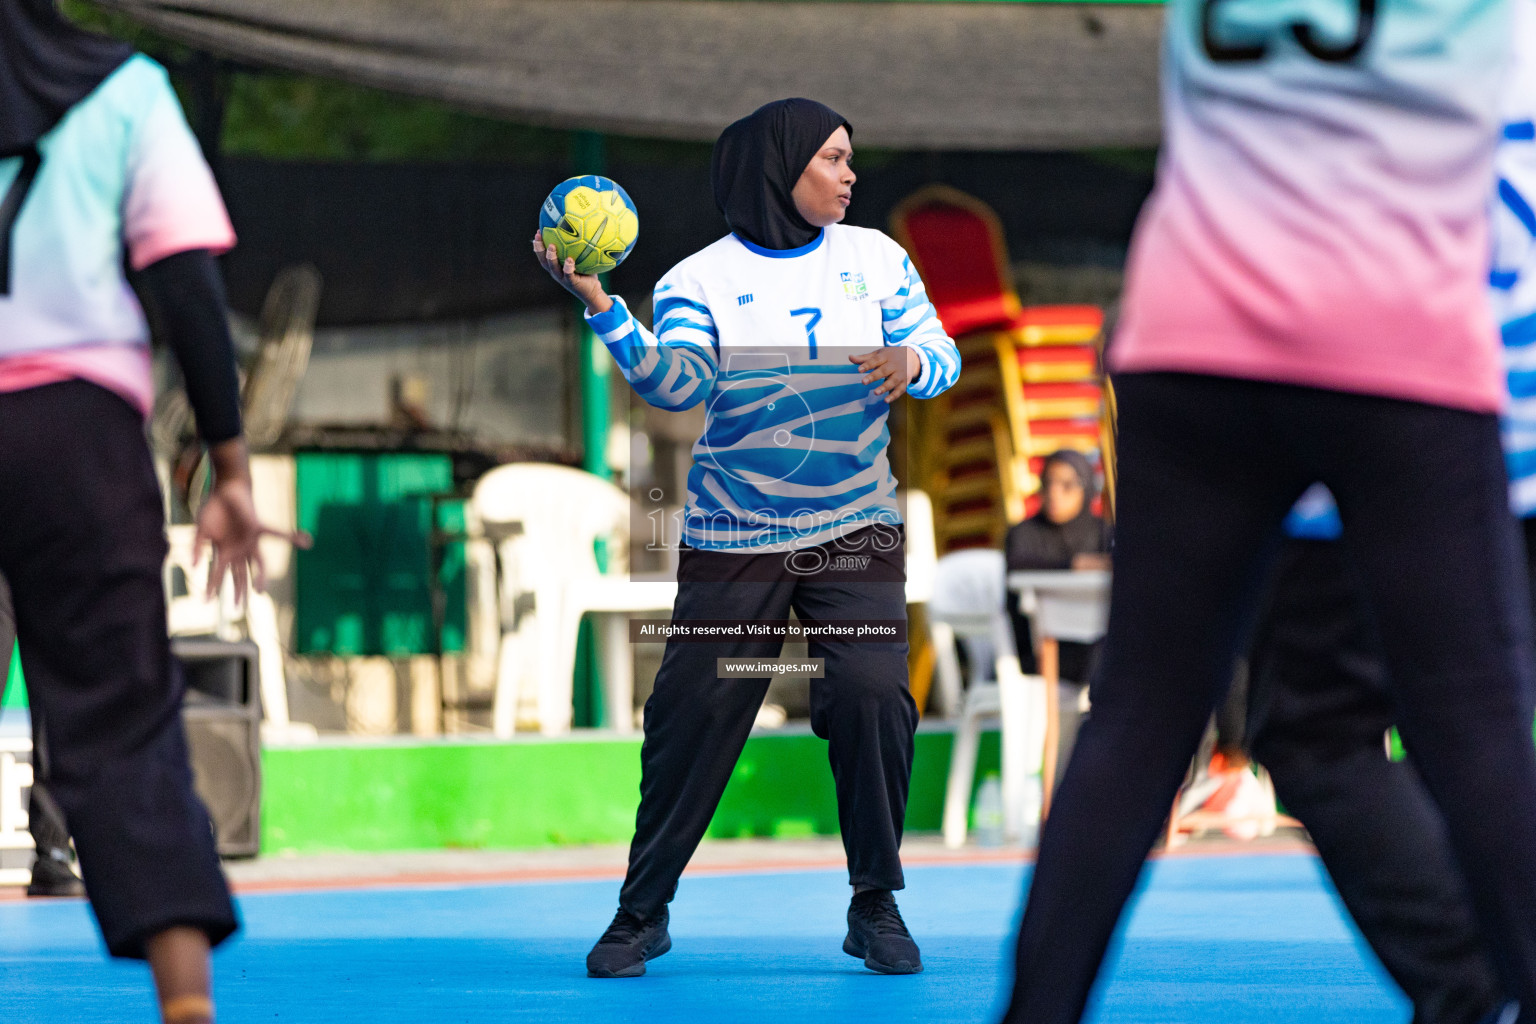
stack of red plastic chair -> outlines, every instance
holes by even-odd
[[[932,496],[939,553],[971,546],[999,546],[1008,525],[1035,511],[1041,464],[1045,456],[1063,447],[1098,454],[1105,471],[1112,470],[1111,396],[1106,395],[1100,363],[1103,312],[1093,305],[1023,307],[1014,288],[1001,226],[994,212],[981,201],[947,186],[931,185],[906,198],[891,215],[892,230],[916,264],[941,319],[962,353],[962,374],[954,389],[920,410],[918,473]]]
[[[1032,484],[1028,487],[1024,514],[1032,514],[1038,506],[1038,481],[1045,456],[1065,448],[1092,454],[1100,451],[1104,443],[1103,410],[1104,400],[1098,342],[1102,332],[1103,314],[1096,306],[1029,306],[1009,330],[994,334],[994,344],[1001,369],[1014,454],[1025,461]]]

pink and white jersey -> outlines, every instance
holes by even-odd
[[[1488,247],[1487,210],[1509,32],[1506,0],[1382,0],[1372,8],[1368,0],[1170,0],[1165,38],[1163,84],[1166,135],[1156,188],[1141,216],[1132,246],[1122,317],[1109,358],[1113,371],[1182,371],[1306,385],[1492,412],[1500,409],[1503,392],[1498,335],[1487,301]]]
[[[137,270],[177,253],[201,248],[222,252],[234,245],[234,235],[219,192],[162,66],[139,54],[129,60],[75,107],[38,144],[35,162],[19,156],[0,160],[0,198],[23,188],[23,200],[13,221],[0,226],[11,233],[9,278],[0,289],[0,393],[76,378],[90,380],[121,394],[147,415],[153,401],[147,323],[124,274],[124,261]]]

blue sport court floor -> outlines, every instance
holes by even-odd
[[[488,884],[436,884],[250,892],[239,897],[246,929],[216,954],[216,986],[221,1024],[312,1022],[541,1022],[732,1022],[990,1022],[996,1018],[1008,949],[1028,865],[997,861],[913,865],[899,902],[924,955],[926,973],[907,977],[874,976],[840,950],[848,892],[845,873],[828,869],[709,873],[685,878],[672,909],[674,948],[641,979],[597,981],[584,977],[583,957],[614,911],[618,883],[611,878]],[[1316,859],[1301,853],[1176,856],[1151,865],[1091,1019],[1104,1024],[1396,1024],[1408,1020],[1408,1006],[1348,923]],[[156,1015],[143,965],[107,962],[84,902],[0,902],[0,1020],[7,1024],[152,1022]]]

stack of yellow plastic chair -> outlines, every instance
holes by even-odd
[[[947,186],[929,185],[906,199],[893,212],[890,226],[917,266],[939,315],[961,352],[962,370],[959,382],[939,400],[917,404],[914,461],[918,484],[932,496],[939,553],[977,546],[999,547],[1009,525],[1035,510],[1041,460],[1061,447],[1101,453],[1104,469],[1112,471],[1112,396],[1105,396],[1100,360],[1103,313],[1093,306],[1022,306],[1014,288],[1001,226],[994,212],[981,201]]]
[[[1026,307],[1010,330],[994,333],[993,341],[1000,372],[1012,450],[1016,463],[1014,477],[1020,482],[1012,519],[1033,513],[1038,505],[1039,476],[1045,456],[1066,448],[1094,455],[1106,449],[1104,378],[1100,363],[1103,314],[1097,307],[1080,305]]]

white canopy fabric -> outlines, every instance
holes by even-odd
[[[745,0],[96,0],[171,38],[243,62],[301,71],[447,102],[457,107],[549,126],[688,140],[712,141],[724,125],[768,100],[800,94],[822,100],[848,117],[861,144],[900,149],[1044,150],[1156,145],[1160,134],[1156,75],[1163,8],[1157,4],[808,2]]]

